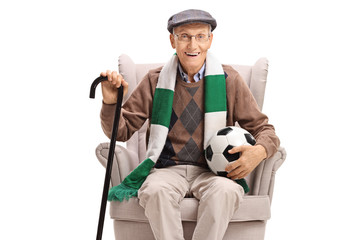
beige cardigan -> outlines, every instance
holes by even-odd
[[[249,131],[255,137],[257,145],[261,145],[265,148],[267,155],[267,159],[275,154],[280,143],[278,138],[275,133],[274,127],[268,123],[268,117],[260,111],[256,102],[250,90],[245,82],[238,73],[231,66],[223,65],[226,78],[227,102],[227,126],[233,126],[237,122],[243,128]],[[121,113],[117,138],[118,141],[127,141],[144,123],[147,119],[151,119],[152,107],[153,99],[158,78],[162,67],[149,71],[149,72],[139,84],[127,101],[124,104]],[[112,129],[112,124],[114,117],[115,109],[115,105],[108,105],[103,103],[100,116],[101,118],[101,125],[105,134],[110,138]],[[181,132],[176,137],[182,137]]]

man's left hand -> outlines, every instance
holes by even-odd
[[[227,177],[231,178],[233,180],[240,179],[245,177],[250,173],[259,165],[261,161],[267,158],[267,154],[265,148],[261,145],[250,146],[248,145],[241,145],[243,146],[239,146],[235,147],[228,151],[231,154],[238,153],[236,152],[241,152],[240,158],[233,162],[228,164],[225,170],[230,173],[228,173]]]

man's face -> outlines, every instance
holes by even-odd
[[[190,42],[180,41],[177,37],[172,34],[170,35],[170,39],[172,47],[176,50],[177,55],[184,71],[188,74],[194,74],[198,72],[201,68],[205,61],[207,52],[211,45],[213,36],[209,31],[209,27],[207,24],[195,23],[178,26],[174,29],[174,33],[180,37],[181,34],[195,35],[199,34],[203,34],[207,36],[210,34],[209,40],[202,42],[196,41],[195,37],[191,38]]]

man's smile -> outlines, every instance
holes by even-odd
[[[199,52],[186,52],[184,53],[188,56],[195,57],[199,55],[201,53]]]

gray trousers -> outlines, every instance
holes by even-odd
[[[158,169],[153,169],[138,192],[139,203],[145,209],[145,213],[150,223],[154,235],[157,240],[177,240],[184,239],[180,211],[180,202],[186,196],[193,196],[199,200],[199,204],[196,228],[193,235],[193,240],[218,240],[222,239],[226,231],[228,224],[234,213],[238,208],[243,199],[244,191],[240,185],[229,179],[217,176],[208,170],[197,166],[187,165],[178,165],[166,168]]]

